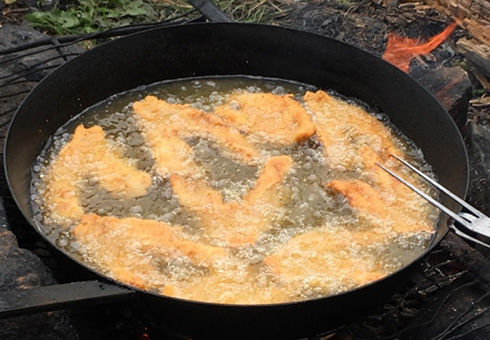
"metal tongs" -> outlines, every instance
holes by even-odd
[[[378,163],[375,163],[385,171],[443,212],[450,216],[454,220],[448,227],[458,235],[472,241],[484,246],[490,248],[490,245],[481,241],[459,229],[455,224],[455,221],[472,232],[485,236],[490,241],[490,218],[477,209],[460,198],[443,186],[438,183],[404,160],[395,155],[391,155],[411,170],[420,176],[439,190],[455,201],[469,212],[465,212],[455,213],[416,187],[406,181],[395,173]]]

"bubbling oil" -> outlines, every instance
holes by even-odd
[[[269,211],[268,204],[256,208],[268,218],[268,226],[253,243],[241,246],[232,246],[207,235],[201,226],[202,218],[181,204],[170,184],[169,178],[157,172],[151,150],[139,126],[131,104],[150,94],[171,104],[188,104],[211,115],[216,107],[227,103],[231,93],[256,93],[293,94],[293,98],[302,104],[305,92],[316,90],[311,86],[282,80],[245,77],[178,80],[155,84],[114,96],[90,108],[65,125],[53,136],[33,167],[32,202],[37,223],[56,244],[102,273],[124,282],[107,259],[121,256],[125,271],[137,276],[145,285],[138,287],[154,292],[191,300],[238,304],[255,304],[285,302],[316,298],[349,290],[359,285],[347,267],[358,267],[357,271],[388,274],[411,262],[428,247],[432,233],[427,231],[399,233],[384,220],[360,215],[346,197],[325,188],[333,179],[369,180],[369,176],[359,166],[349,170],[330,167],[316,134],[304,142],[280,147],[271,143],[262,143],[256,164],[247,164],[231,158],[212,140],[195,135],[185,140],[193,150],[192,160],[199,168],[194,177],[220,193],[225,204],[240,204],[248,192],[253,189],[263,164],[272,157],[288,155],[294,162],[274,196],[282,203]],[[160,250],[150,245],[144,252],[140,240],[129,237],[124,228],[111,229],[110,233],[85,244],[73,236],[73,230],[80,221],[74,220],[63,226],[50,213],[56,208],[47,205],[45,197],[51,183],[45,180],[60,151],[70,140],[74,130],[79,124],[102,127],[111,146],[139,170],[151,175],[152,183],[144,196],[128,199],[118,198],[102,188],[95,179],[87,175],[81,181],[78,199],[85,214],[157,221],[176,228],[180,239],[211,247],[223,248],[225,255],[207,265],[186,256],[162,256]],[[394,144],[407,160],[431,174],[430,166],[423,160],[422,152],[391,125],[385,115],[371,111],[364,105],[353,99],[342,98],[350,103],[361,106],[391,129]],[[409,195],[411,209],[417,212],[423,223],[434,226],[439,216],[435,209],[415,195]],[[355,242],[355,237],[372,229],[384,236],[383,241],[369,241],[366,236]],[[416,186],[434,196],[435,192],[419,181]],[[319,235],[325,238],[325,245],[313,239]],[[352,235],[352,243],[344,241]],[[379,278],[373,274],[371,281]]]

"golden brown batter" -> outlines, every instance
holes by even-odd
[[[199,97],[198,104],[206,103],[207,109],[189,100],[186,104],[173,104],[151,95],[134,102],[128,113],[144,139],[154,160],[158,189],[151,185],[151,175],[137,169],[132,162],[121,157],[114,146],[107,140],[101,127],[77,127],[72,140],[65,145],[46,170],[44,200],[48,208],[47,217],[64,224],[78,246],[78,254],[98,269],[117,280],[139,288],[185,299],[223,303],[259,304],[295,301],[339,293],[384,277],[412,259],[427,245],[437,216],[430,205],[378,168],[376,162],[394,166],[389,154],[405,156],[406,146],[381,122],[360,107],[335,98],[323,91],[307,92],[303,101],[294,100],[295,96],[234,89],[224,93],[213,92],[212,96],[220,97],[212,106],[210,98]],[[99,187],[131,207],[99,213],[98,207],[82,208],[79,197],[86,178],[95,180]],[[154,205],[162,204],[167,210],[152,210],[144,205],[145,199]]]
[[[215,113],[246,134],[252,136],[261,143],[265,143],[279,145],[289,145],[302,142],[311,137],[315,132],[315,127],[310,116],[306,112],[303,106],[292,98],[292,95],[277,95],[270,93],[244,93],[230,96],[228,104],[216,108]]]
[[[358,250],[363,249],[376,243],[384,243],[387,239],[387,235],[366,231],[349,231],[340,229],[333,231],[315,230],[305,233],[293,238],[268,257],[264,261],[281,283],[288,286],[289,290],[294,291],[299,289],[306,289],[321,290],[323,294],[332,294],[350,288],[362,285],[384,277],[389,273],[377,259],[374,255]],[[309,282],[305,285],[301,284],[305,279]]]
[[[213,265],[214,261],[228,257],[227,253],[224,249],[190,241],[182,238],[179,226],[171,226],[163,222],[134,218],[127,218],[103,217],[91,214],[81,216],[80,222],[73,230],[73,235],[76,240],[84,244],[85,253],[99,265],[110,270],[110,275],[116,279],[144,289],[157,286],[165,286],[161,273],[163,268],[173,259],[179,259],[191,266],[208,268]]]
[[[330,188],[343,195],[348,199],[350,205],[357,210],[360,215],[367,218],[372,217],[383,220],[387,226],[389,226],[391,230],[403,233],[418,232],[433,232],[432,226],[425,222],[420,222],[421,212],[418,208],[419,200],[416,195],[412,200],[402,199],[392,196],[385,192],[377,191],[368,184],[358,180],[350,180],[346,181],[338,180],[328,182],[327,187]]]
[[[331,167],[349,171],[353,171],[357,166],[363,170],[374,170],[376,162],[383,162],[387,160],[390,154],[400,155],[399,151],[394,144],[394,139],[389,130],[379,121],[357,106],[335,98],[323,91],[312,92],[308,91],[304,97],[305,104],[311,113],[316,127],[318,136],[323,145],[325,155]]]
[[[79,219],[83,212],[79,198],[79,191],[82,190],[83,180],[88,177],[97,181],[102,188],[110,192],[117,197],[128,199],[144,195],[151,184],[151,175],[139,170],[126,159],[122,158],[118,153],[115,147],[106,140],[105,134],[101,127],[97,126],[86,128],[81,124],[76,129],[71,140],[62,148],[56,160],[52,162],[46,175],[47,189],[44,195],[45,204],[50,210],[53,218],[57,223],[66,225]]]
[[[147,96],[144,100],[133,103],[133,109],[146,140],[151,149],[157,168],[157,172],[163,176],[167,176],[171,174],[190,175],[199,172],[200,168],[194,161],[192,149],[185,140],[193,135],[200,136],[216,141],[221,149],[237,159],[247,162],[252,162],[257,155],[257,150],[238,130],[226,125],[217,115],[207,114],[188,105],[170,104],[153,96]]]
[[[224,202],[221,194],[204,182],[185,178],[178,175],[172,175],[170,179],[171,185],[181,204],[199,216],[201,226],[210,237],[224,242],[224,245],[237,246],[245,245],[254,243],[259,235],[265,231],[270,225],[270,221],[274,216],[274,211],[280,207],[281,203],[276,187],[281,183],[293,163],[291,158],[287,156],[278,156],[269,159],[264,166],[261,173],[256,182],[255,187],[244,196],[242,202]]]

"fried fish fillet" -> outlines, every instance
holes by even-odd
[[[251,163],[257,157],[258,153],[257,149],[241,134],[239,130],[226,124],[223,119],[216,115],[202,112],[197,110],[184,116],[187,125],[187,129],[181,128],[182,134],[186,139],[193,134],[216,140],[219,145],[223,150],[228,152],[231,156],[247,163]]]
[[[279,200],[277,200],[275,187],[280,184],[293,164],[293,160],[288,156],[276,156],[268,159],[263,168],[261,173],[257,179],[254,188],[245,195],[243,201],[247,204],[269,203],[276,202],[273,204],[279,204]]]
[[[147,96],[144,100],[133,103],[133,110],[145,138],[152,151],[158,173],[165,176],[172,174],[191,175],[198,171],[199,167],[193,160],[192,148],[186,143],[185,139],[195,136],[199,136],[215,141],[223,151],[227,152],[231,157],[247,163],[251,163],[258,153],[254,146],[236,129],[225,124],[221,118],[212,114],[208,114],[193,108],[189,105],[171,104],[152,96]]]
[[[281,204],[281,200],[277,195],[277,187],[283,180],[293,162],[289,156],[277,156],[269,159],[265,164],[254,188],[246,194],[241,202],[224,202],[221,194],[204,182],[191,179],[176,175],[170,177],[171,186],[181,205],[187,208],[199,217],[201,225],[209,236],[222,241],[232,246],[239,246],[254,243],[259,235],[268,228],[275,212]]]
[[[413,193],[409,193],[412,197],[403,196],[375,190],[372,186],[359,180],[335,180],[328,183],[327,187],[341,194],[346,197],[351,207],[355,208],[361,217],[374,217],[387,222],[391,226],[392,230],[402,233],[417,232],[433,232],[433,228],[429,225],[419,221],[427,221],[427,218],[421,219],[422,210],[419,207],[426,205],[424,201],[418,197]]]
[[[323,91],[312,92],[308,91],[304,97],[305,104],[312,114],[319,138],[323,145],[324,151],[331,167],[351,171],[360,166],[364,170],[374,170],[377,176],[381,176],[383,181],[388,181],[392,184],[390,178],[383,175],[375,166],[375,162],[384,162],[389,158],[390,154],[399,155],[400,153],[389,130],[378,120],[359,107],[344,101],[335,98]]]
[[[79,199],[79,192],[83,179],[88,177],[96,180],[101,187],[117,197],[128,199],[141,196],[145,194],[152,181],[151,177],[148,173],[139,170],[126,159],[120,156],[115,147],[106,140],[104,131],[98,126],[87,128],[80,125],[76,128],[71,140],[64,146],[48,168],[45,176],[46,190],[44,197],[45,203],[53,218],[57,222],[64,225],[79,219],[83,212]]]
[[[311,118],[301,104],[293,99],[291,95],[277,95],[270,93],[243,93],[231,95],[228,104],[220,106],[215,109],[215,113],[246,134],[252,136],[261,143],[269,143],[284,146],[302,142],[311,137],[316,132]]]
[[[102,217],[97,215],[83,215],[80,224],[73,229],[74,241],[81,244],[80,251],[87,260],[104,270],[112,278],[141,289],[158,291],[165,295],[198,301],[206,301],[216,303],[255,303],[287,300],[286,292],[279,288],[265,292],[254,287],[257,282],[256,274],[251,266],[243,263],[231,255],[223,248],[190,241],[182,238],[181,227],[169,225],[163,222],[133,218]]]
[[[368,246],[385,242],[385,235],[372,232],[338,230],[332,231],[313,230],[292,238],[286,243],[281,246],[271,255],[265,258],[264,263],[283,285],[292,287],[293,292],[299,288],[305,290],[318,291],[319,295],[332,294],[374,281],[385,276],[389,273],[374,256],[365,251]],[[296,294],[305,294],[300,291]]]
[[[164,269],[174,259],[180,259],[184,262],[189,262],[194,266],[207,268],[212,267],[214,262],[227,257],[227,252],[221,248],[190,241],[183,238],[179,227],[169,225],[165,223],[147,219],[131,218],[102,217],[93,214],[81,215],[80,223],[73,230],[73,238],[82,244],[81,250],[89,260],[99,266],[108,270],[110,276],[117,280],[130,284],[142,289],[148,289],[154,287],[162,287],[165,283]]]
[[[193,161],[193,153],[192,149],[183,139],[178,136],[178,132],[179,126],[170,123],[176,120],[180,122],[180,114],[195,110],[187,105],[172,105],[160,100],[153,96],[147,96],[143,101],[133,102],[134,115],[138,118],[138,124],[147,143],[151,150],[152,155],[154,159],[157,172],[163,176],[174,173],[185,175],[193,174],[199,170],[199,166]]]

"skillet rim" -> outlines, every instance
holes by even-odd
[[[169,299],[189,304],[206,305],[224,308],[269,308],[293,306],[315,302],[347,295],[353,292],[359,292],[387,280],[408,270],[430,252],[442,240],[449,230],[448,226],[440,226],[435,229],[433,239],[427,249],[409,263],[384,277],[353,289],[335,294],[311,299],[288,302],[260,304],[229,304],[191,300],[157,294],[134,287],[111,278],[70,255],[67,251],[59,247],[46,236],[33,220],[26,213],[19,203],[20,198],[12,189],[11,177],[8,168],[8,148],[13,126],[19,121],[18,114],[25,103],[38,88],[49,81],[58,74],[62,74],[65,68],[71,67],[73,61],[87,58],[105,48],[110,48],[111,44],[115,44],[119,41],[128,38],[142,36],[148,32],[163,30],[184,29],[188,27],[232,26],[253,27],[253,29],[291,32],[328,40],[345,48],[355,50],[357,54],[372,58],[376,58],[378,62],[384,63],[384,67],[390,69],[398,77],[405,77],[417,87],[421,89],[445,112],[449,123],[457,133],[458,143],[462,145],[463,155],[465,162],[464,192],[461,197],[466,197],[469,185],[469,166],[468,155],[463,138],[453,119],[432,94],[421,85],[417,80],[373,54],[369,52],[337,39],[290,27],[282,27],[262,24],[240,23],[190,23],[183,25],[170,25],[128,35],[98,46],[64,63],[43,79],[28,93],[16,110],[10,121],[5,139],[3,161],[7,184],[16,205],[26,220],[46,242],[78,265],[98,276],[117,285],[123,286],[139,293],[151,295],[158,298]],[[98,104],[94,103],[84,108],[85,111],[88,107]],[[81,113],[80,110],[75,116]],[[440,228],[445,229],[440,232]]]

